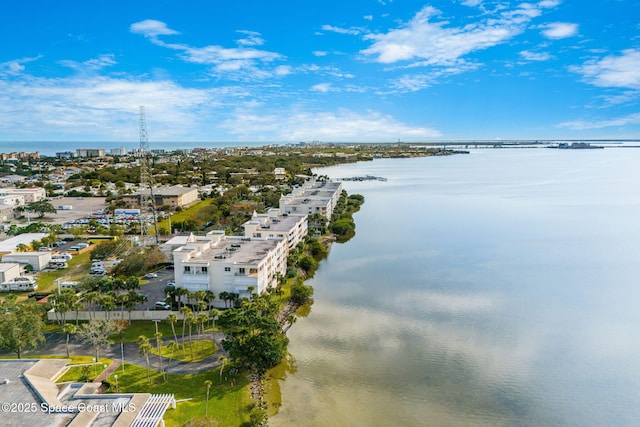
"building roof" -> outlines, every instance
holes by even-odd
[[[154,196],[177,196],[187,194],[193,191],[197,191],[197,187],[190,187],[174,186],[169,187],[157,187],[153,188],[153,192]],[[132,194],[126,195],[124,197],[137,197],[141,196],[139,191]]]
[[[47,236],[47,233],[25,233],[10,238],[1,242],[0,243],[0,252],[11,252],[16,250],[18,245],[23,244],[31,244],[34,240],[37,241]]]
[[[17,359],[0,359],[0,400],[3,404],[14,403],[30,409],[15,412],[3,411],[1,424],[11,426],[45,427],[54,426],[81,426],[118,427],[131,426],[142,427],[160,425],[167,408],[176,404],[172,394],[154,395],[143,393],[113,394],[96,394],[99,383],[89,383],[85,384],[71,383],[59,388],[55,381],[65,370],[69,359],[33,359],[29,360]],[[64,411],[53,411],[56,407]]]
[[[13,263],[9,262],[5,263],[4,262],[0,262],[0,272],[5,272],[16,267],[18,268],[21,266],[17,263]]]
[[[222,262],[238,264],[259,264],[271,250],[275,249],[282,240],[280,239],[262,239],[228,236],[213,246],[202,251],[200,256],[192,258],[185,262],[189,263],[208,262]],[[186,246],[176,249],[176,251],[190,251],[194,249],[187,244]]]

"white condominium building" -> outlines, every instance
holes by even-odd
[[[316,213],[330,219],[334,209],[340,197],[342,190],[342,182],[331,182],[317,181],[314,179],[306,182],[300,187],[296,188],[289,194],[282,196],[279,201],[279,209],[282,213],[293,214],[302,214],[311,215]]]
[[[232,292],[248,298],[250,292],[249,287],[253,287],[253,292],[260,294],[270,287],[277,286],[277,273],[286,274],[287,244],[285,239],[265,238],[250,238],[239,236],[225,236],[223,231],[209,232],[204,240],[202,236],[173,251],[176,286],[185,288],[191,291],[204,290],[212,291],[216,297],[212,304],[219,308],[225,307],[225,302],[219,299],[220,292]]]
[[[288,249],[292,249],[299,243],[303,241],[308,231],[308,223],[306,214],[282,214],[279,209],[272,208],[263,214],[253,213],[251,220],[243,224],[245,233],[245,237],[260,238],[281,238],[287,241]]]

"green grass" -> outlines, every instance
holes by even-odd
[[[59,270],[42,272],[37,275],[38,287],[38,292],[51,292],[56,290],[55,285],[55,280],[60,278],[66,281],[79,281],[86,276],[87,270],[90,260],[90,252],[86,252],[75,256],[70,260],[68,262],[68,268],[63,270]]]
[[[198,340],[191,343],[186,342],[184,346],[184,351],[182,346],[171,352],[168,345],[162,346],[161,351],[162,356],[168,358],[172,356],[173,361],[174,360],[185,362],[199,362],[217,353],[218,349],[217,345],[210,340]],[[151,351],[155,356],[158,353],[155,345]],[[193,360],[191,357],[191,347],[193,347]],[[156,341],[152,340],[152,345]]]
[[[147,368],[125,363],[124,374],[120,368],[117,372],[119,392],[130,393],[134,392],[147,393],[173,393],[178,401],[176,409],[168,409],[165,415],[166,427],[177,427],[188,421],[204,416],[206,391],[205,380],[212,381],[208,410],[212,420],[203,425],[214,425],[218,424],[224,426],[240,426],[248,423],[248,408],[250,404],[249,383],[248,377],[242,373],[234,377],[228,374],[225,368],[222,385],[220,382],[219,369],[212,371],[185,375],[167,374],[167,382],[163,381],[162,375],[156,371],[151,371],[151,385],[147,379]],[[111,385],[111,393],[115,387],[115,379],[112,374],[107,380]],[[236,379],[235,387],[231,387],[230,383],[232,378]],[[224,382],[224,376],[228,381]]]
[[[191,217],[204,207],[210,205],[215,199],[205,199],[207,200],[201,201],[187,209],[177,213],[171,215],[171,222],[174,224],[185,220]],[[169,219],[165,219],[157,223],[159,228],[163,227],[168,230],[169,226]]]
[[[110,337],[113,341],[118,343],[123,342],[136,342],[141,334],[152,340],[155,340],[155,334],[156,330],[154,321],[140,320],[138,321],[132,321],[130,325],[122,333],[122,340],[120,332]],[[158,322],[158,330],[162,335],[162,339],[173,339],[173,334],[170,323],[167,319],[162,321]],[[176,322],[176,333],[181,337],[181,321]]]
[[[70,367],[65,374],[56,381],[57,383],[70,382],[79,382],[92,381],[104,371],[105,369],[104,365],[109,366],[113,360],[110,359],[100,358],[99,363],[92,366],[88,366],[88,370],[83,366],[70,366],[77,364],[92,364],[94,359],[89,356],[83,356],[79,357],[75,356],[76,360],[80,359],[81,361],[73,361],[68,364]],[[85,375],[85,369],[86,369],[87,378],[83,378]]]

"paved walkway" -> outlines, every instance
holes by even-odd
[[[163,357],[162,365],[168,373],[177,374],[187,374],[213,370],[219,366],[218,357],[222,355],[229,356],[222,348],[221,342],[225,335],[220,332],[213,332],[213,338],[218,348],[218,352],[200,362],[184,362],[173,359],[169,365],[169,358]],[[115,360],[107,369],[109,375],[120,366],[124,355],[124,362],[134,364],[146,368],[146,361],[145,356],[140,354],[137,343],[127,341],[123,346],[119,343],[111,345],[108,349],[100,351],[99,357],[109,358]],[[46,342],[36,350],[28,351],[23,354],[30,356],[44,355],[51,356],[66,356],[66,334],[60,333],[45,333]],[[72,337],[69,344],[69,355],[94,355],[95,353],[92,347]],[[151,368],[159,370],[159,355],[150,355]],[[199,335],[193,335],[192,340],[212,340],[212,332]],[[183,343],[182,338],[178,335],[178,344]],[[165,338],[163,342],[165,346],[170,340]],[[103,379],[101,374],[96,381]],[[185,337],[184,342],[188,342],[188,337]],[[155,345],[155,338],[150,342]],[[10,353],[0,353],[0,355]]]

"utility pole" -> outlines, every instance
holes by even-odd
[[[159,244],[159,238],[157,222],[157,214],[154,193],[153,195],[154,181],[152,171],[152,156],[150,151],[146,125],[145,112],[145,107],[140,105],[140,157],[139,159],[141,168],[140,179],[140,199],[141,217],[143,212],[148,211],[152,214],[155,236],[156,244]],[[142,239],[144,245],[145,224],[141,218],[140,222]]]

